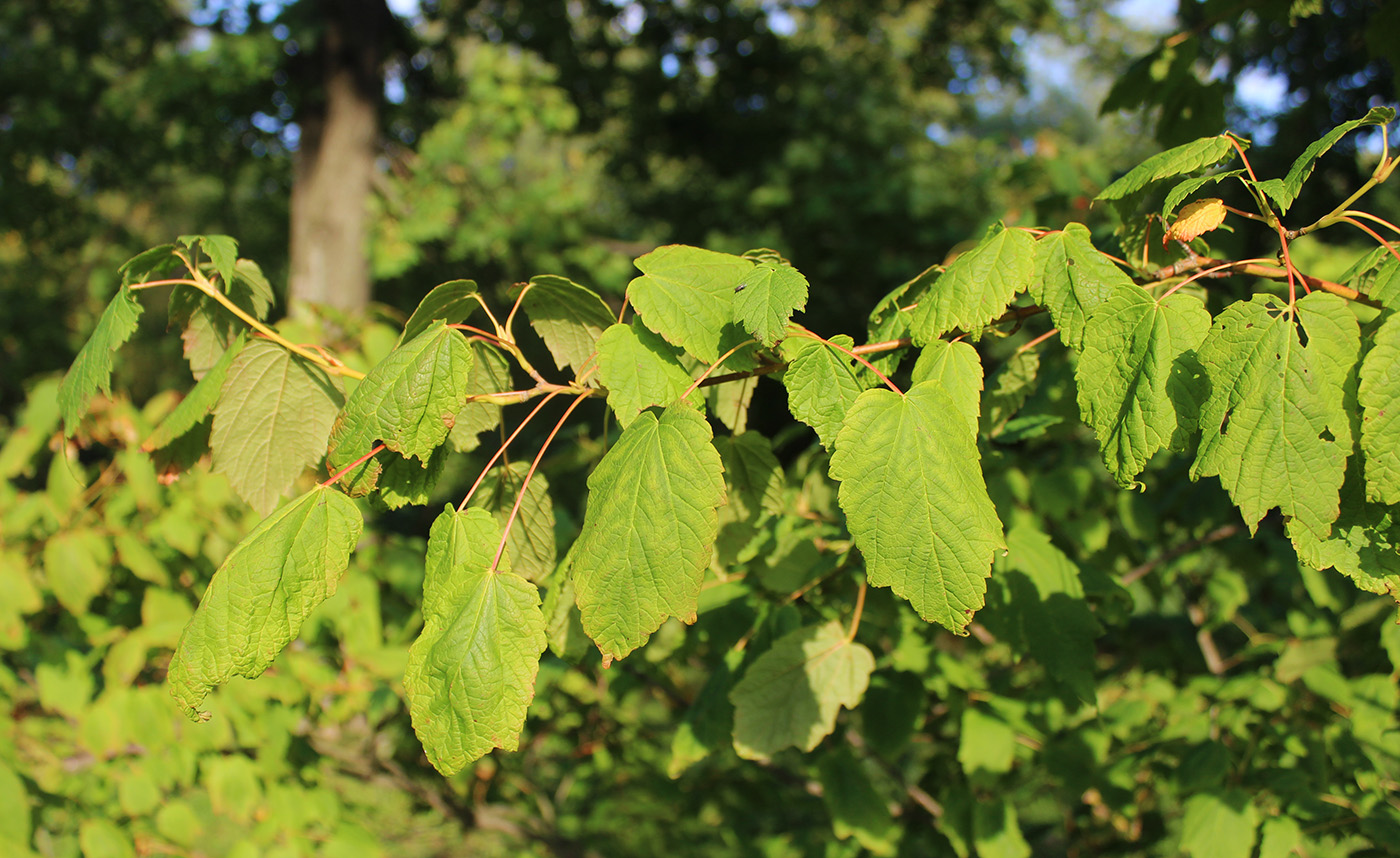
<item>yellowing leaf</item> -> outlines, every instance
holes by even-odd
[[[909,600],[921,617],[962,635],[974,612],[982,607],[994,551],[1004,547],[1000,523],[982,477],[974,429],[968,426],[963,408],[934,382],[925,381],[901,396],[883,388],[864,392],[848,414],[830,464],[831,477],[841,481],[839,496],[852,535],[865,558],[870,585],[891,587],[897,595]]]
[[[489,571],[500,539],[500,528],[489,512],[475,508],[459,514],[449,505],[437,519],[430,532],[423,600],[424,628],[410,649],[404,684],[414,728],[432,764],[444,775],[451,775],[495,748],[515,750],[533,692],[540,657],[546,645],[545,623],[536,586],[508,570],[505,558],[497,572]]]
[[[1199,236],[1214,230],[1222,224],[1227,213],[1223,200],[1215,198],[1208,198],[1194,201],[1182,208],[1178,216],[1166,233],[1164,240],[1176,240],[1189,243]]]
[[[833,730],[840,707],[855,708],[863,696],[874,668],[874,657],[864,645],[848,640],[842,625],[832,622],[825,625],[800,628],[777,640],[771,648],[755,659],[729,694],[734,707],[734,749],[745,759],[765,760],[782,749],[793,746],[809,752]]]
[[[354,501],[333,489],[318,487],[285,505],[264,520],[228,555],[204,592],[198,609],[182,635],[170,664],[168,678],[172,696],[193,715],[210,690],[236,674],[251,678],[261,675],[279,653],[299,632],[308,614],[334,592],[362,529],[362,519]]]
[[[701,581],[718,531],[717,507],[725,500],[720,456],[711,443],[711,429],[702,414],[685,406],[672,406],[658,415],[650,410],[639,415],[625,431],[588,480],[590,495],[583,528],[573,549],[573,577],[584,629],[602,651],[605,665],[639,647],[670,616],[694,622]]]

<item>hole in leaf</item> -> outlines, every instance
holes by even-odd
[[[1335,437],[1329,428],[1324,428],[1318,437],[1322,440],[1329,442],[1335,442]]]
[[[1232,412],[1227,410],[1220,424],[1219,433],[1221,436],[1225,436]]]
[[[1294,326],[1296,328],[1300,343],[1304,347],[1308,346],[1309,337],[1307,332],[1303,325],[1298,324]]]

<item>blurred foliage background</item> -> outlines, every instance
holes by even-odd
[[[118,365],[118,396],[70,443],[57,436],[52,389],[112,293],[121,261],[181,233],[230,233],[267,273],[297,325],[332,337],[365,364],[391,346],[401,317],[437,282],[472,277],[497,296],[536,273],[562,273],[618,301],[637,256],[662,243],[777,248],[813,282],[807,325],[860,338],[875,301],[995,223],[1110,226],[1087,202],[1116,175],[1159,148],[1227,128],[1255,137],[1254,164],[1280,175],[1305,142],[1397,95],[1399,5],[1368,0],[1183,0],[1179,8],[1088,0],[457,0],[386,5],[383,1],[12,0],[0,6],[0,523],[0,808],[0,852],[49,855],[607,855],[968,854],[960,829],[988,855],[1066,854],[1063,815],[1080,834],[1078,854],[1142,854],[1178,841],[1150,778],[1184,768],[1182,791],[1234,772],[1233,789],[1275,788],[1312,824],[1337,828],[1336,855],[1365,843],[1400,842],[1400,821],[1367,803],[1389,771],[1400,642],[1370,600],[1318,577],[1298,576],[1277,542],[1213,539],[1201,509],[1231,521],[1221,498],[1163,466],[1161,498],[1120,497],[1084,475],[1097,459],[1091,444],[1029,469],[1010,447],[988,465],[1004,521],[1027,509],[1089,569],[1158,571],[1127,589],[1103,574],[1084,583],[1101,616],[1123,620],[1101,647],[1112,706],[1087,725],[1065,710],[1063,689],[1006,650],[979,650],[906,625],[872,593],[870,630],[886,644],[876,687],[890,722],[852,727],[872,752],[823,764],[827,783],[854,778],[900,812],[897,834],[860,818],[831,825],[815,769],[700,762],[716,744],[693,709],[744,622],[762,625],[750,655],[795,622],[778,602],[756,619],[716,594],[694,636],[667,626],[643,657],[604,673],[576,651],[546,659],[523,753],[493,757],[446,783],[420,758],[397,687],[417,616],[426,515],[382,512],[341,587],[270,676],[221,691],[213,724],[185,724],[162,689],[163,664],[212,569],[254,522],[222,478],[196,466],[172,484],[137,448],[192,375],[154,313]],[[332,326],[318,330],[301,270],[342,214],[369,297],[346,284]],[[1261,676],[1234,686],[1202,662],[1183,599],[1242,639],[1240,661]],[[834,508],[822,461],[797,438],[778,439],[796,503],[822,521]],[[546,469],[560,496],[560,544],[576,533],[584,475],[601,447],[585,435]],[[360,163],[369,179],[348,206],[307,206],[332,163]],[[1353,187],[1369,170],[1365,140],[1325,159],[1309,189]],[[1047,367],[1039,388],[997,378],[1020,409],[1073,410],[1055,385],[1070,369]],[[958,804],[961,795],[1017,796],[1009,824]],[[1323,277],[1352,250],[1315,241],[1298,249]],[[371,119],[374,133],[345,142],[330,131],[347,108]],[[770,545],[767,575],[818,563]],[[1372,195],[1372,210],[1394,218],[1400,205],[1393,182]],[[1301,222],[1337,200],[1314,189],[1295,208]],[[1282,763],[1251,775],[1242,745]],[[444,495],[476,472],[463,460],[443,480]],[[1334,766],[1361,770],[1359,786],[1335,788]],[[1239,570],[1278,569],[1292,584],[1263,583]],[[929,807],[969,823],[927,826]],[[927,783],[963,783],[965,792],[930,796]],[[1169,543],[1195,545],[1184,555],[1153,561]]]

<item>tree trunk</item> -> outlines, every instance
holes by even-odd
[[[363,309],[371,297],[366,234],[367,206],[378,143],[378,111],[383,85],[380,72],[384,43],[393,19],[383,0],[320,0],[324,30],[308,71],[319,76],[318,96],[299,111],[301,138],[296,155],[291,203],[291,264],[289,304],[317,303],[351,311]]]

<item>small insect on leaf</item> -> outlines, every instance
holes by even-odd
[[[735,287],[734,292],[738,293],[742,291],[746,288],[747,283],[740,283]]]
[[[1216,198],[1209,198],[1195,201],[1182,208],[1178,217],[1164,236],[1164,244],[1170,240],[1189,242],[1202,235],[1219,227],[1225,218],[1227,211],[1223,200]]]

